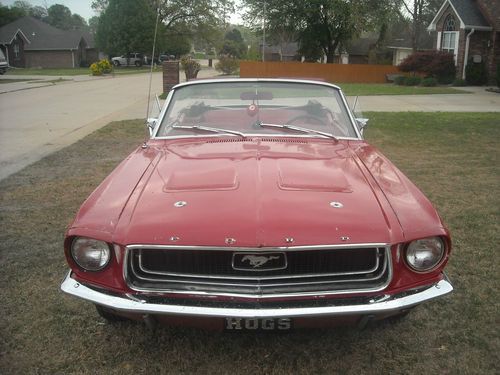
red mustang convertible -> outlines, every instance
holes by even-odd
[[[363,140],[362,132],[367,120],[354,118],[340,89],[333,85],[314,81],[279,79],[231,79],[195,81],[178,85],[170,92],[158,119],[148,119],[151,137],[120,164],[85,201],[66,233],[65,253],[70,269],[61,287],[64,292],[94,303],[100,315],[110,321],[124,319],[144,320],[149,326],[159,322],[209,327],[230,330],[287,330],[291,328],[351,323],[363,326],[371,321],[404,314],[418,304],[450,293],[453,289],[443,271],[451,249],[450,236],[433,206],[417,187],[382,154]]]

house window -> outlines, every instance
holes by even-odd
[[[455,54],[455,50],[457,42],[457,34],[459,33],[452,31],[453,32],[444,31],[442,37],[442,41],[441,50],[451,53]]]
[[[455,58],[455,63],[457,58],[458,44],[459,33],[456,29],[456,23],[455,18],[450,13],[446,18],[443,26],[443,30],[441,38],[441,50],[453,54]]]
[[[13,45],[13,50],[15,59],[19,59],[19,55],[20,51],[19,44],[17,44],[17,43]]]
[[[450,14],[446,17],[444,25],[444,31],[455,31],[455,18]]]

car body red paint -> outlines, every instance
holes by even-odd
[[[66,234],[65,251],[72,272],[67,278],[97,290],[120,295],[132,295],[138,299],[147,296],[169,299],[173,304],[192,303],[203,305],[204,301],[249,303],[252,310],[261,302],[287,305],[312,300],[344,301],[349,298],[379,298],[434,285],[443,280],[443,272],[451,247],[449,233],[429,201],[411,181],[375,148],[363,140],[358,129],[351,130],[353,135],[331,138],[299,133],[277,134],[274,130],[263,134],[248,133],[243,136],[221,133],[184,134],[180,136],[158,136],[161,126],[157,125],[156,132],[145,147],[139,147],[112,172],[83,204]],[[195,288],[191,294],[188,287],[178,291],[174,288],[139,290],[126,281],[127,246],[136,245],[185,248],[240,249],[257,254],[276,250],[311,249],[327,245],[339,247],[357,244],[386,244],[390,249],[390,274],[383,290],[365,291],[356,289],[339,291],[270,294],[226,293]],[[447,248],[438,266],[425,273],[414,272],[406,263],[404,254],[406,245],[416,239],[439,236]],[[95,272],[86,271],[76,264],[71,255],[71,243],[76,236],[93,238],[108,243],[112,249],[110,262],[103,270]],[[229,116],[233,115],[235,124],[243,116],[256,116],[242,106],[232,108],[228,115],[220,107],[204,109],[203,118]],[[214,319],[220,323],[220,315],[158,314],[151,312],[150,316],[175,321]],[[306,81],[247,80],[250,84],[269,83],[264,89],[272,90],[274,84],[288,83],[326,87],[333,86]],[[325,316],[306,315],[295,318],[296,326],[310,326],[310,320],[325,326]],[[145,315],[119,309],[108,303],[106,308],[118,315],[139,318]],[[349,124],[355,123],[339,91],[339,104]],[[275,118],[281,115],[261,104],[259,117],[267,111]],[[376,316],[385,317],[403,311],[393,309]],[[169,111],[167,107],[160,116],[160,121],[167,121]],[[358,318],[367,314],[336,314]],[[173,90],[178,90],[203,83],[192,83]],[[293,106],[294,115],[305,106]],[[217,85],[231,84],[214,80]],[[295,118],[315,117],[307,114]],[[177,207],[175,202],[184,202],[183,206]],[[171,93],[168,105],[173,106]]]

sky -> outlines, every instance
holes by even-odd
[[[64,5],[70,9],[72,13],[77,13],[88,21],[92,17],[98,15],[92,10],[91,6],[92,0],[27,0],[34,6],[45,6],[49,7],[54,4],[60,4]],[[231,23],[241,23],[241,18],[237,11],[236,13],[231,15]],[[15,0],[0,0],[0,4],[11,6]],[[238,4],[236,4],[236,9],[238,9]]]
[[[98,15],[92,10],[91,6],[92,0],[28,0],[28,2],[34,6],[45,6],[49,7],[55,4],[60,4],[64,5],[70,9],[72,13],[77,13],[88,21],[88,19],[96,15]],[[15,0],[0,0],[1,4],[11,6]]]

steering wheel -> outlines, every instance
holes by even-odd
[[[287,121],[286,124],[293,125],[295,121],[296,122],[300,120],[306,120],[300,125],[313,124],[311,125],[318,124],[322,126],[326,126],[327,124],[320,118],[316,116],[308,114],[303,114],[305,115],[299,115]]]

